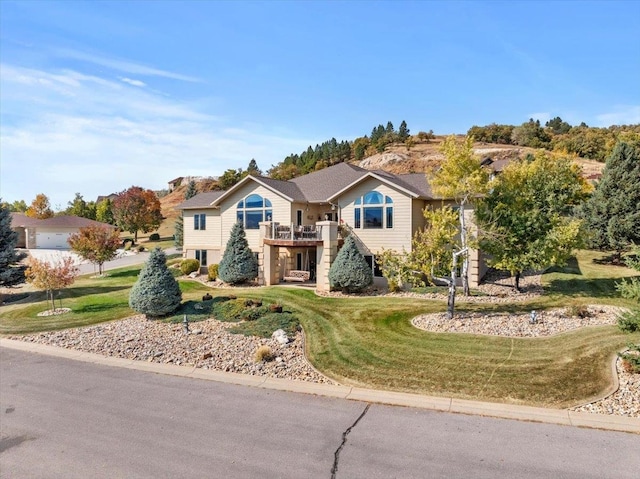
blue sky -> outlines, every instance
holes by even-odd
[[[557,115],[575,125],[583,121],[592,126],[640,123],[640,1],[603,2],[362,2],[152,2],[0,1],[0,6],[0,195],[6,202],[23,199],[29,203],[39,192],[48,195],[53,207],[64,208],[77,191],[87,200],[136,185],[154,189],[165,188],[168,180],[185,175],[218,175],[228,168],[245,168],[253,157],[264,171],[287,156],[335,136],[339,141],[367,134],[379,123],[407,121],[411,132],[434,130],[437,134],[464,133],[474,124],[502,123],[519,124],[534,116],[543,122]]]

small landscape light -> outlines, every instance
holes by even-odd
[[[188,318],[186,314],[185,313],[184,318],[182,323],[183,327],[183,332],[186,334],[190,333],[189,332],[189,327]]]
[[[537,322],[537,314],[535,310],[532,310],[530,316],[530,324],[536,324]]]

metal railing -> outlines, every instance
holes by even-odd
[[[322,239],[322,227],[317,225],[309,225],[295,226],[294,224],[284,225],[277,223],[272,223],[269,233],[268,239],[298,241],[317,241]]]

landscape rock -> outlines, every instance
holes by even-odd
[[[279,344],[284,345],[288,343],[290,341],[285,331],[281,329],[277,329],[272,335],[272,338],[276,340]]]

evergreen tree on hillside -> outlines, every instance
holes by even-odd
[[[149,317],[160,317],[172,313],[180,306],[182,295],[179,285],[167,267],[165,253],[159,248],[155,248],[150,255],[131,290],[129,298],[129,305],[132,309]]]
[[[244,229],[242,223],[236,222],[233,227],[222,258],[219,264],[218,277],[226,283],[232,284],[236,284],[251,280],[257,277],[258,273],[258,263],[256,257],[249,247]]]
[[[194,180],[190,180],[187,186],[184,197],[185,201],[190,199],[198,194],[195,181]]]
[[[398,132],[398,137],[400,141],[405,141],[409,136],[409,129],[408,129],[406,121],[403,120],[400,125]]]
[[[251,159],[247,168],[247,174],[257,176],[261,176],[262,172],[259,168],[255,159]]]
[[[597,249],[615,251],[619,259],[621,253],[627,249],[631,243],[640,244],[640,149],[620,141],[616,146],[613,152],[606,162],[602,178],[597,185],[593,194],[582,207],[581,213],[591,234],[590,238],[591,246]]]
[[[338,289],[348,293],[357,292],[362,291],[373,283],[373,275],[371,266],[368,265],[364,257],[360,252],[352,235],[349,235],[345,240],[343,246],[338,253],[335,260],[331,266],[329,272],[329,280],[331,288]]]
[[[6,204],[2,203],[0,206],[0,286],[7,287],[13,286],[21,283],[25,281],[24,267],[18,264],[27,254],[17,252],[16,247],[18,239],[18,235],[11,227],[11,214]]]

